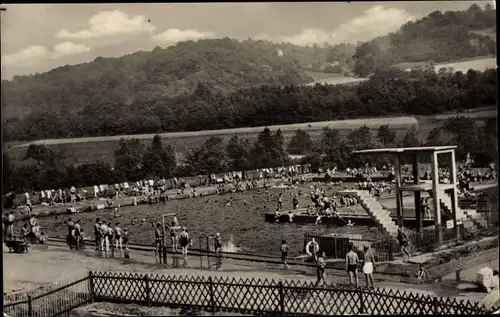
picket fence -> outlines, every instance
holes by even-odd
[[[315,288],[312,283],[291,280],[241,279],[223,277],[179,276],[171,276],[116,272],[89,272],[88,276],[59,287],[53,287],[47,290],[18,296],[8,295],[4,297],[4,313],[12,317],[36,317],[69,316],[73,309],[94,302],[132,303],[150,306],[164,306],[172,308],[181,308],[214,312],[222,311],[226,312],[261,315],[273,314],[284,315],[322,315],[359,314],[382,315],[433,314],[453,315],[486,314],[499,308],[487,310],[480,304],[463,299],[449,298],[441,298],[404,291],[396,291],[378,288],[370,290],[354,289],[347,285],[328,285]]]

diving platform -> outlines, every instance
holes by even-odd
[[[372,149],[354,151],[353,154],[362,155],[368,155],[387,156],[391,157],[393,161],[396,190],[396,199],[398,226],[403,227],[406,223],[404,218],[403,205],[403,192],[413,192],[415,204],[415,217],[417,224],[417,232],[422,232],[424,226],[423,221],[422,208],[422,192],[428,192],[432,198],[433,209],[434,213],[433,217],[437,240],[438,245],[443,243],[441,210],[451,214],[457,238],[459,237],[459,229],[457,225],[464,220],[464,214],[458,206],[457,172],[455,158],[455,150],[457,146],[451,145],[449,146],[437,146],[415,147]],[[401,162],[403,158],[411,160],[413,173],[413,184],[402,184],[401,175]],[[431,158],[431,180],[425,181],[421,181],[419,166],[419,158],[424,155]],[[449,184],[439,184],[439,158],[445,158],[448,167],[450,171],[450,177]],[[370,202],[371,206],[366,206],[377,211],[375,216],[384,218],[382,224],[386,227],[385,231],[393,231],[395,226],[393,221],[387,221],[386,217],[378,210],[377,206]]]

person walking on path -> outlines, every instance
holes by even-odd
[[[348,273],[351,285],[355,284],[355,285],[357,289],[359,284],[358,277],[357,266],[359,262],[359,259],[357,253],[353,251],[353,245],[349,243],[349,251],[346,255],[346,270]]]
[[[290,249],[288,245],[286,244],[286,240],[282,240],[281,250],[282,256],[281,260],[284,265],[284,269],[288,269],[289,267],[287,261],[288,252]]]
[[[373,275],[375,259],[373,251],[369,246],[364,246],[364,252],[365,250],[364,256],[363,273],[365,274],[366,282],[366,288],[374,288],[374,282]]]
[[[398,232],[397,239],[400,246],[403,258],[404,260],[404,255],[406,254],[408,258],[408,260],[411,256],[407,248],[409,244],[408,242],[408,238],[406,234],[403,230],[401,226],[398,228]]]
[[[328,282],[325,275],[325,264],[326,266],[325,257],[325,252],[321,252],[317,259],[316,263],[317,275],[317,282],[315,283],[315,287],[319,286],[322,281],[323,285],[328,284]]]

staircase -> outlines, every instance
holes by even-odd
[[[356,196],[359,202],[371,217],[382,229],[386,233],[393,237],[397,237],[398,231],[398,227],[392,219],[388,210],[384,210],[382,206],[368,191],[360,190],[345,190],[340,193]]]
[[[452,197],[449,196],[451,195],[446,194],[445,191],[441,191],[438,193],[439,201],[442,210],[444,210],[448,215],[452,217]],[[457,219],[462,219],[465,217],[464,212],[461,208],[459,208],[457,203],[456,209],[457,217]]]
[[[464,223],[464,227],[470,231],[474,232],[479,230],[488,228],[487,221],[483,219],[481,215],[474,210],[466,210],[462,209],[457,206],[457,219],[462,219]],[[441,208],[452,216],[451,209],[452,204],[451,197],[443,191],[439,192],[439,197]]]

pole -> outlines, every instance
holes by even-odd
[[[399,155],[396,155],[395,160],[395,169],[396,197],[397,215],[398,221],[398,225],[403,228],[403,216],[402,212],[401,191],[401,177],[400,172],[401,174],[400,163],[400,159]]]

